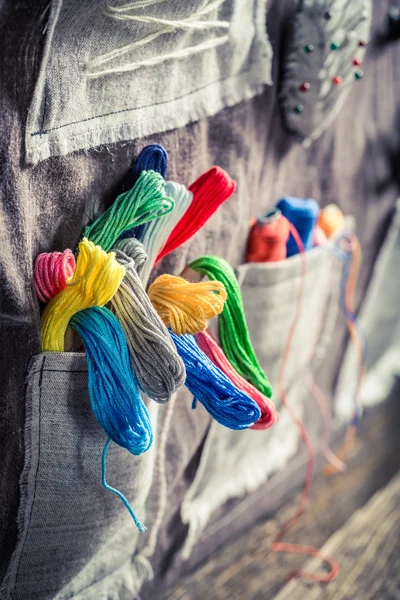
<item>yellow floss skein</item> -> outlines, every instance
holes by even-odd
[[[207,320],[222,312],[227,295],[224,285],[218,281],[206,281],[198,283],[191,283],[180,277],[165,274],[158,277],[149,288],[148,294],[152,303],[165,325],[178,335],[187,334],[196,334],[207,329]]]
[[[103,306],[110,300],[117,290],[125,275],[125,267],[119,264],[116,259],[115,253],[111,252],[107,254],[100,246],[95,246],[94,243],[84,238],[79,245],[79,253],[74,274],[67,282],[67,287],[51,300],[43,312],[41,330],[43,351],[57,351],[62,352],[64,348],[64,337],[69,321],[74,314],[82,310],[95,306]]]

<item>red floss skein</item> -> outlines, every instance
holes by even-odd
[[[42,253],[37,256],[35,263],[35,268],[34,279],[36,292],[39,298],[43,302],[47,302],[50,300],[66,287],[67,281],[73,274],[75,270],[75,259],[71,249],[67,249],[62,252]]]
[[[290,233],[289,223],[287,219],[283,217],[281,211],[275,208],[253,222],[250,231],[248,241],[246,257],[247,262],[264,262],[268,261],[273,262],[279,261],[285,259],[287,255],[287,250],[286,246]]]
[[[253,429],[260,430],[266,429],[274,425],[278,418],[278,414],[273,403],[240,375],[232,366],[222,350],[209,332],[207,330],[203,332],[199,332],[196,336],[196,342],[200,348],[206,355],[232,382],[235,386],[244,392],[256,402],[261,412],[261,418],[249,428]]]
[[[156,263],[160,261],[164,256],[170,253],[183,244],[202,228],[209,219],[216,211],[222,203],[226,201],[234,192],[236,188],[236,182],[220,167],[215,166],[201,176],[189,187],[189,191],[193,193],[193,199],[191,205],[172,231],[164,247],[157,256]]]

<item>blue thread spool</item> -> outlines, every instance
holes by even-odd
[[[319,212],[319,205],[314,199],[304,199],[292,197],[284,197],[277,203],[277,207],[288,220],[296,228],[303,243],[305,251],[313,248],[314,236],[314,229]],[[287,257],[293,256],[299,252],[297,245],[291,234],[287,243]]]

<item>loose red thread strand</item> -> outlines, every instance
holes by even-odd
[[[319,574],[301,570],[296,570],[289,574],[289,578],[299,577],[316,582],[331,582],[339,575],[340,567],[336,560],[322,554],[319,549],[310,546],[281,542],[282,538],[297,522],[305,510],[308,502],[315,464],[315,454],[307,432],[301,420],[289,403],[284,384],[284,379],[291,348],[298,321],[301,315],[306,272],[306,259],[302,242],[295,228],[290,223],[290,231],[298,247],[301,258],[301,277],[297,300],[295,315],[286,341],[278,377],[278,387],[282,402],[297,426],[308,456],[305,481],[299,505],[295,513],[279,530],[273,542],[273,550],[277,552],[290,552],[318,558],[330,565],[330,573]]]
[[[236,188],[236,182],[220,167],[215,166],[198,178],[189,188],[193,195],[193,199],[191,205],[175,227],[171,233],[164,247],[159,253],[156,260],[156,264],[165,256],[172,252],[191,238],[196,232],[200,230],[219,207],[224,202],[233,194]]]

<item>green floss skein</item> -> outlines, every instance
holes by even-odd
[[[172,211],[174,207],[174,200],[165,194],[163,177],[155,171],[143,171],[132,189],[119,195],[113,204],[91,225],[86,228],[85,236],[94,243],[101,246],[104,251],[109,252],[123,232],[127,230],[158,218]]]
[[[224,308],[218,319],[220,341],[227,358],[238,373],[270,399],[272,395],[272,389],[269,381],[258,362],[250,337],[246,320],[240,287],[232,267],[223,259],[213,256],[203,256],[189,264],[192,269],[207,276],[211,280],[216,280],[223,283],[228,295]]]

